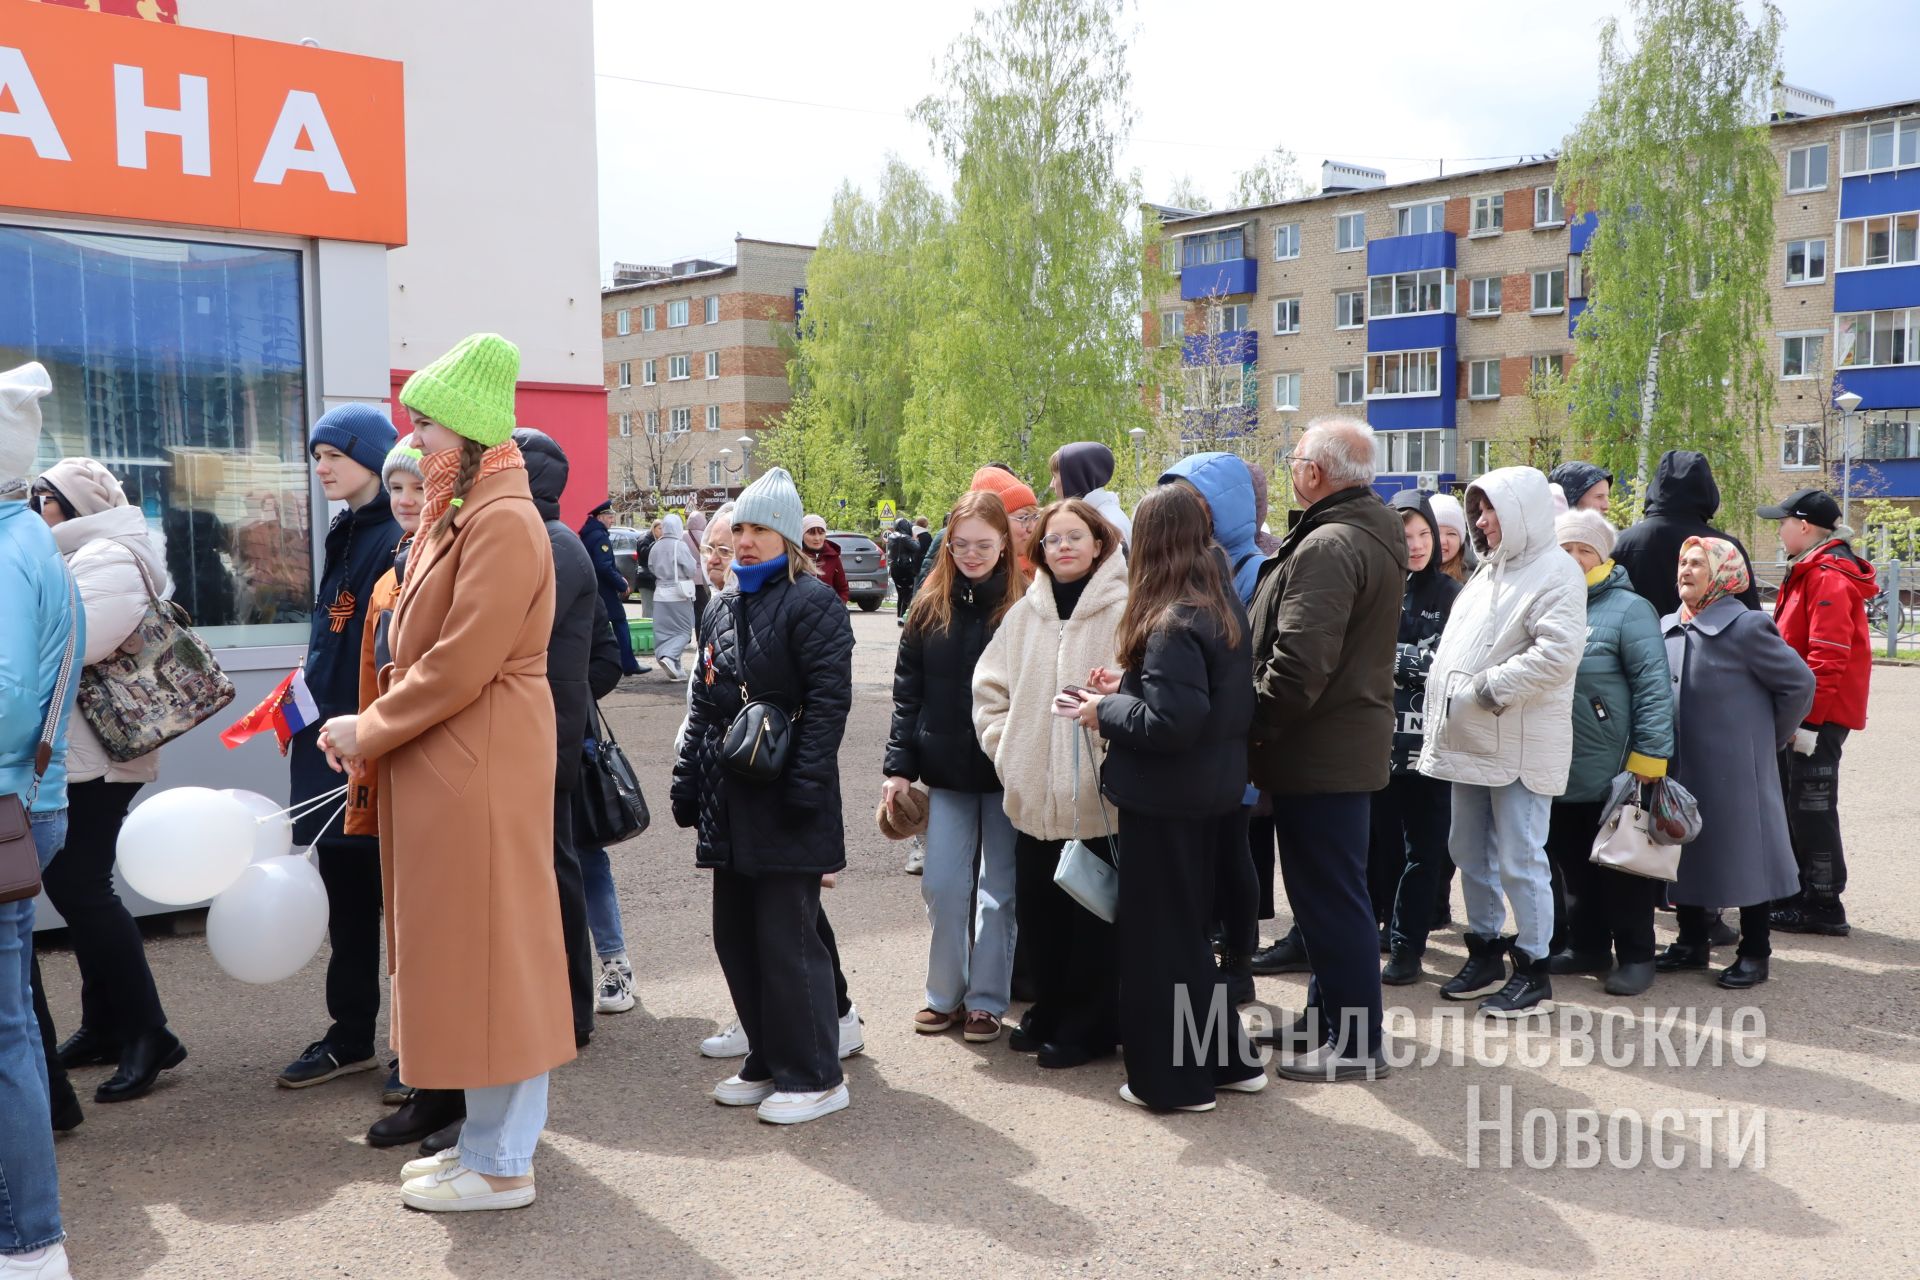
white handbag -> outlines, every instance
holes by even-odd
[[[1589,855],[1592,863],[1637,876],[1669,882],[1676,881],[1682,849],[1681,845],[1657,843],[1650,834],[1648,813],[1636,795],[1619,806],[1601,828]]]
[[[1107,818],[1104,798],[1099,801],[1113,862],[1109,862],[1087,847],[1079,838],[1079,775],[1080,737],[1073,739],[1075,837],[1064,845],[1053,876],[1055,883],[1086,910],[1107,923],[1114,923],[1118,914],[1119,876],[1119,846]],[[1088,737],[1088,754],[1093,755],[1090,732],[1081,726],[1080,733]]]

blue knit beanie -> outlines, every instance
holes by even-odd
[[[310,457],[320,445],[328,445],[346,455],[375,475],[381,474],[388,455],[397,442],[397,431],[386,414],[374,405],[356,402],[343,405],[327,412],[314,425],[309,434]]]

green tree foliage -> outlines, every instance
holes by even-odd
[[[1710,454],[1729,510],[1749,510],[1761,451],[1769,435],[1773,385],[1766,361],[1775,202],[1780,180],[1766,125],[1779,68],[1779,18],[1774,6],[1764,2],[1749,23],[1742,0],[1629,0],[1635,47],[1626,49],[1614,20],[1601,27],[1598,98],[1566,141],[1558,172],[1570,208],[1599,211],[1599,224],[1584,252],[1586,311],[1579,319],[1567,394],[1572,433],[1587,457],[1642,484],[1660,452],[1682,446]]]
[[[1236,174],[1235,183],[1228,200],[1228,207],[1247,207],[1272,204],[1315,194],[1316,188],[1307,182],[1299,172],[1297,157],[1284,146],[1277,146],[1252,167]]]
[[[1210,199],[1192,176],[1183,174],[1176,180],[1163,203],[1174,208],[1198,212],[1212,210]]]
[[[754,452],[755,473],[779,465],[791,474],[806,511],[820,514],[834,528],[860,527],[866,524],[880,487],[879,478],[868,464],[862,446],[831,417],[831,408],[818,398],[801,398],[761,433]],[[843,499],[846,514],[840,514]]]

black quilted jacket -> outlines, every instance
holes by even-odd
[[[697,827],[696,863],[702,867],[724,867],[741,874],[834,872],[846,866],[838,758],[851,701],[852,633],[846,609],[833,589],[809,574],[792,583],[778,574],[756,593],[742,594],[735,587],[711,600],[705,615],[685,738],[674,768],[671,796],[673,818],[680,827]],[[727,771],[718,759],[727,729],[741,706],[742,678],[751,694],[799,711],[790,763],[781,778],[757,785]],[[743,613],[747,638],[743,655],[739,630]]]

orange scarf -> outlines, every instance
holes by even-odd
[[[426,455],[422,460],[426,498],[419,529],[431,530],[451,503],[453,489],[458,476],[461,450],[452,449]],[[524,468],[524,459],[516,444],[510,440],[484,451],[476,482],[503,471]]]

